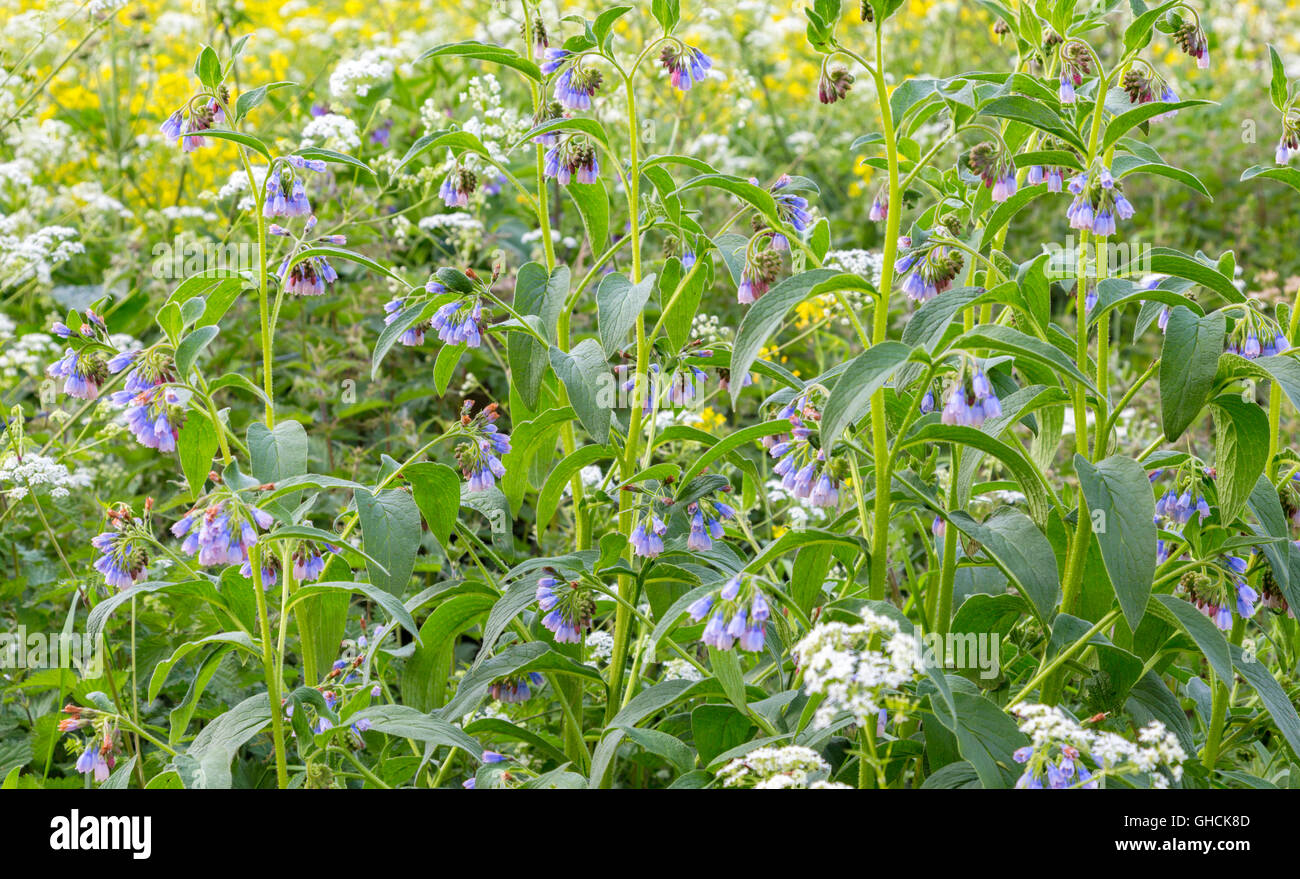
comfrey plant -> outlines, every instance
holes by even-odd
[[[9,410],[0,455],[1,522],[31,515],[33,542],[54,547],[85,627],[114,644],[103,680],[83,681],[61,730],[77,737],[66,770],[102,784],[310,787],[1217,787],[1286,781],[1300,761],[1300,718],[1289,695],[1300,650],[1300,453],[1290,447],[1300,402],[1299,311],[1237,283],[1237,257],[1143,245],[1157,186],[1210,197],[1202,179],[1166,158],[1179,125],[1193,125],[1216,40],[1191,3],[981,2],[1006,63],[976,72],[906,79],[903,0],[804,3],[809,106],[857,134],[843,161],[868,173],[856,206],[820,182],[817,164],[765,149],[725,166],[703,148],[713,107],[740,102],[744,80],[701,17],[674,0],[654,0],[551,19],[552,4],[515,0],[492,21],[495,38],[379,47],[336,73],[329,96],[243,74],[256,42],[201,48],[182,103],[150,108],[178,170],[229,180],[208,223],[253,255],[234,270],[189,272],[156,298],[108,286],[60,308],[44,383]],[[97,466],[93,529],[63,542],[49,523],[51,454]],[[1281,119],[1277,163],[1242,175],[1298,188],[1295,92],[1274,54],[1271,96]],[[168,651],[137,650],[137,625],[163,619]]]

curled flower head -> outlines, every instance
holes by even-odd
[[[701,637],[705,644],[721,650],[729,650],[736,646],[746,652],[760,652],[765,644],[767,622],[772,614],[768,597],[753,578],[743,574],[736,574],[719,587],[698,599],[689,606],[688,612],[696,622],[708,621]]]
[[[456,457],[471,491],[482,491],[494,486],[498,478],[504,477],[506,470],[500,458],[511,451],[510,436],[500,430],[495,423],[499,417],[497,404],[491,403],[478,413],[471,415],[474,401],[466,401],[461,418],[461,429],[467,439],[456,447]]]
[[[672,41],[666,44],[660,54],[661,65],[668,71],[672,86],[680,91],[689,91],[693,84],[703,81],[712,66],[712,61],[702,50]]]
[[[1002,412],[1000,401],[985,373],[977,367],[963,373],[950,389],[942,414],[943,424],[981,427],[987,418],[1000,416]]]
[[[594,144],[584,136],[571,136],[556,143],[544,154],[544,172],[546,176],[554,178],[562,185],[567,185],[574,180],[580,183],[593,184],[599,179],[600,169],[597,150]]]
[[[63,357],[48,367],[46,371],[49,377],[64,379],[63,391],[69,395],[83,400],[93,400],[98,396],[99,388],[107,378],[109,371],[106,362],[94,350],[67,348]]]
[[[538,579],[535,596],[542,616],[542,625],[553,633],[558,643],[577,643],[581,640],[583,632],[590,628],[592,615],[595,609],[595,603],[589,590],[577,582],[564,581],[553,573],[548,573]]]
[[[455,207],[464,208],[468,207],[470,196],[477,190],[478,181],[477,176],[472,170],[457,163],[452,168],[444,179],[439,190],[439,194],[447,207]]]
[[[821,103],[830,105],[845,98],[856,78],[842,65],[834,65],[829,67],[823,67],[818,81],[818,96]]]

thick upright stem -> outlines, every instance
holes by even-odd
[[[891,294],[894,278],[902,210],[897,139],[884,75],[882,23],[876,22],[876,61],[873,71],[887,157],[889,193],[879,292],[873,317],[872,344],[879,344],[887,339]],[[873,455],[875,462],[875,482],[869,598],[881,601],[885,595],[885,584],[888,561],[888,541],[890,514],[890,489],[891,481],[884,388],[873,395],[870,405]]]
[[[268,694],[277,780],[277,786],[281,789],[287,788],[288,780],[279,669],[273,650],[268,608],[264,589],[261,545],[255,544],[250,548],[249,559],[252,570],[262,652],[263,672]]]
[[[639,211],[639,134],[633,78],[630,74],[626,80],[629,167],[627,191],[632,253],[632,283],[640,283],[642,275]],[[630,608],[635,602],[635,581],[630,576],[619,576],[618,590],[620,601],[616,612],[613,649],[610,666],[609,693],[606,706],[605,722],[609,724],[618,710],[623,671],[627,658],[632,617]],[[635,323],[636,355],[633,390],[626,446],[621,464],[622,479],[626,480],[635,475],[642,427],[642,399],[649,389],[646,379],[648,344],[643,315],[638,315]],[[630,539],[635,523],[635,512],[632,492],[619,492],[619,531]]]

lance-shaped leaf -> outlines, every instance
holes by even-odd
[[[907,361],[912,351],[911,347],[901,342],[887,341],[873,346],[851,361],[834,386],[825,404],[821,424],[821,446],[830,452],[841,431],[861,418],[867,410],[872,396],[888,382],[897,368]]]
[[[1167,440],[1177,440],[1201,411],[1213,386],[1219,359],[1223,349],[1226,324],[1224,314],[1218,311],[1199,317],[1187,308],[1179,306],[1170,311],[1164,338],[1159,372],[1162,424]]]
[[[1145,613],[1155,572],[1157,531],[1154,523],[1155,505],[1150,482],[1144,469],[1136,460],[1121,456],[1113,456],[1093,465],[1080,455],[1076,455],[1074,461],[1106,570],[1130,628],[1135,630]]]

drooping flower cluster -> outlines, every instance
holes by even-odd
[[[1251,360],[1263,357],[1275,356],[1290,349],[1290,343],[1278,325],[1252,310],[1247,312],[1244,319],[1238,322],[1230,333],[1225,345],[1225,351]]]
[[[998,144],[991,142],[983,142],[972,148],[967,155],[967,164],[970,170],[983,181],[985,187],[990,188],[993,201],[999,203],[1005,202],[1017,191],[1016,168],[1012,160]]]
[[[578,581],[565,581],[548,569],[547,573],[538,579],[535,595],[541,612],[546,615],[542,618],[542,625],[553,633],[556,641],[562,643],[577,643],[581,640],[583,632],[590,628],[595,606],[590,590]]]
[[[752,241],[741,273],[737,300],[742,304],[752,304],[765,294],[779,275],[782,267],[782,260],[779,251],[775,247],[765,246],[755,248]]]
[[[582,64],[582,56],[564,49],[548,48],[544,54],[545,61],[541,64],[541,71],[548,75],[559,72],[555,85],[555,98],[563,106],[572,110],[588,110],[592,107],[591,98],[600,87],[603,77],[599,70],[584,68]]]
[[[1232,628],[1234,612],[1245,620],[1253,617],[1258,608],[1259,594],[1249,585],[1246,576],[1249,565],[1245,559],[1231,555],[1222,555],[1210,573],[1200,572],[1190,572],[1181,579],[1180,585],[1190,601],[1221,630],[1227,631]]]
[[[768,454],[777,461],[773,472],[782,478],[782,487],[797,497],[809,500],[816,507],[836,507],[839,503],[839,489],[847,473],[845,462],[839,458],[828,460],[826,449],[815,447],[811,440],[812,431],[806,422],[820,420],[820,414],[813,408],[806,395],[801,395],[785,406],[779,413],[793,425],[789,437],[781,437],[768,447]]]
[[[189,153],[205,145],[206,139],[200,133],[224,122],[225,117],[223,106],[230,99],[226,90],[222,85],[220,100],[215,97],[200,101],[196,104],[192,101],[185,109],[177,109],[165,120],[160,129],[165,136],[172,140],[181,139],[182,152]]]
[[[92,400],[96,398],[100,387],[108,377],[108,370],[104,361],[95,350],[67,348],[62,358],[47,368],[47,376],[64,379],[64,392],[79,399]]]
[[[859,726],[877,723],[882,707],[903,715],[910,708],[911,700],[903,690],[904,686],[919,677],[924,671],[924,660],[915,636],[902,631],[895,620],[865,610],[860,625],[839,622],[819,623],[794,647],[807,693],[823,696],[812,723],[819,729],[829,725],[839,714],[848,713]]]
[[[147,521],[136,519],[128,509],[113,507],[108,512],[109,528],[92,539],[90,544],[101,553],[92,566],[103,575],[107,585],[121,589],[129,588],[144,579],[149,559],[146,543],[149,538]]]
[[[490,403],[477,414],[471,414],[475,404],[472,400],[466,400],[461,411],[461,431],[466,440],[456,446],[455,455],[471,491],[484,491],[495,485],[497,479],[502,478],[506,471],[500,458],[511,451],[510,436],[499,429],[495,423],[500,417],[497,403]]]
[[[673,87],[683,92],[689,91],[693,84],[704,81],[712,65],[712,60],[702,51],[697,48],[674,42],[665,43],[660,55],[661,64],[669,73],[670,81]]]
[[[1109,168],[1101,164],[1092,172],[1081,172],[1070,181],[1068,189],[1075,196],[1066,214],[1070,227],[1079,230],[1089,230],[1100,237],[1114,235],[1117,228],[1116,220],[1127,220],[1135,215],[1134,207],[1123,194],[1122,187],[1114,178]]]
[[[902,289],[909,298],[918,303],[927,302],[947,290],[964,265],[964,257],[959,251],[938,243],[927,243],[914,249],[910,249],[910,239],[904,239],[899,242],[907,241],[907,248],[897,261],[895,267],[897,273],[907,273],[902,283]]]
[[[1198,21],[1183,22],[1173,34],[1183,52],[1196,59],[1198,69],[1208,69],[1210,65],[1210,57],[1207,36]]]
[[[522,675],[505,677],[493,682],[488,691],[494,700],[505,703],[521,703],[530,699],[532,695],[530,686],[540,686],[543,681],[542,675],[536,672],[529,672]]]
[[[1061,67],[1059,77],[1059,98],[1062,104],[1069,105],[1074,104],[1076,99],[1076,89],[1082,85],[1084,76],[1091,75],[1092,58],[1086,47],[1076,41],[1063,45],[1060,59]]]
[[[117,373],[131,367],[125,378],[123,389],[110,395],[110,402],[123,408],[128,429],[143,446],[165,452],[174,452],[185,414],[178,393],[168,385],[176,380],[173,359],[169,349],[163,346],[155,346],[148,349],[132,349],[120,352],[108,361],[107,367],[110,372]]]
[[[793,179],[787,174],[783,174],[768,188],[775,202],[778,217],[792,226],[796,232],[802,235],[812,227],[812,215],[809,210],[809,202],[807,198],[797,193]],[[776,250],[787,251],[791,246],[784,233],[773,231],[771,235],[771,243]],[[751,178],[750,182],[757,185],[758,180]]]
[[[717,776],[723,787],[761,789],[849,789],[848,785],[827,780],[832,768],[817,751],[801,745],[787,745],[780,747],[759,747],[729,762],[720,770]]]
[[[324,160],[314,160],[295,155],[286,157],[285,162],[289,167],[274,167],[266,177],[263,215],[268,219],[279,217],[312,217],[312,207],[306,195],[304,178],[293,170],[322,172],[327,169]]]
[[[1202,522],[1210,516],[1211,512],[1206,498],[1202,495],[1193,493],[1193,484],[1189,483],[1180,495],[1172,486],[1156,503],[1155,510],[1157,518],[1165,517],[1173,529],[1179,530],[1195,517],[1199,516]]]
[[[1021,704],[1012,709],[1021,720],[1020,729],[1032,742],[1017,750],[1012,757],[1026,768],[1015,785],[1019,789],[1099,789],[1106,777],[1147,775],[1153,788],[1165,788],[1182,778],[1182,763],[1188,759],[1176,736],[1159,721],[1153,721],[1137,732],[1137,742],[1132,742],[1112,732],[1086,729],[1057,707],[1038,704]]]
[[[206,507],[193,509],[174,524],[171,529],[173,536],[182,539],[181,549],[188,555],[197,557],[198,563],[204,566],[230,564],[244,565],[248,561],[249,551],[258,541],[258,529],[266,530],[274,523],[270,513],[234,498],[223,498]]]
[[[478,179],[474,171],[456,162],[447,174],[440,187],[439,194],[447,207],[468,208],[470,196],[477,190]]]
[[[583,135],[571,135],[554,143],[544,155],[544,172],[547,177],[554,178],[560,185],[567,186],[573,180],[585,184],[591,184],[599,181],[600,169],[597,147]]]
[[[1288,111],[1284,116],[1282,122],[1282,131],[1275,154],[1275,162],[1279,165],[1287,165],[1293,156],[1300,152],[1300,118]]]
[[[1126,73],[1122,80],[1122,87],[1134,104],[1150,103],[1156,101],[1173,104],[1179,100],[1178,95],[1167,82],[1150,68],[1143,69],[1133,68]],[[1177,116],[1177,110],[1172,110],[1150,118],[1152,122],[1161,121]]]
[[[712,548],[712,541],[723,537],[725,533],[722,525],[722,521],[734,518],[736,513],[734,508],[723,502],[704,498],[700,498],[687,507],[686,512],[690,522],[690,530],[687,542],[687,548],[694,551],[707,551]]]
[[[765,642],[767,622],[771,614],[770,604],[766,595],[756,581],[748,575],[737,574],[726,581],[720,588],[701,597],[689,606],[688,613],[697,622],[708,620],[701,638],[705,644],[720,650],[729,650],[738,643],[740,650],[751,652],[762,651]]]
[[[1049,192],[1058,193],[1063,190],[1064,182],[1064,169],[1057,166],[1049,166],[1033,165],[1027,171],[1026,180],[1029,185],[1038,185],[1046,181]]]
[[[818,80],[818,96],[821,103],[830,105],[845,98],[856,79],[844,65],[823,66]]]
[[[1002,412],[1000,401],[987,376],[981,368],[975,367],[964,371],[951,387],[942,412],[942,424],[981,427],[986,419],[1001,416]]]
[[[634,529],[630,541],[634,554],[646,558],[655,558],[663,552],[665,547],[663,539],[663,535],[667,532],[667,524],[651,510],[647,510],[639,523]]]
[[[95,782],[102,783],[107,780],[116,763],[116,746],[117,728],[114,718],[96,710],[69,703],[62,710],[69,716],[58,723],[58,732],[74,732],[87,727],[89,733],[84,749],[75,764],[75,770],[83,775],[92,776]]]

